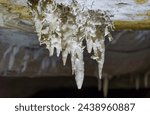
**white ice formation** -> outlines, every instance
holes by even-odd
[[[80,4],[78,1],[80,0],[65,0],[65,2],[61,3],[63,1],[59,0],[38,0],[30,2],[32,0],[29,0],[29,4],[35,25],[35,28],[41,44],[46,44],[50,52],[50,56],[52,56],[54,52],[55,48],[58,56],[62,53],[62,57],[63,63],[65,66],[67,58],[69,54],[71,55],[72,73],[73,74],[75,74],[75,79],[79,90],[80,89],[81,89],[84,78],[84,58],[83,53],[86,48],[88,52],[88,53],[92,53],[94,55],[90,58],[97,61],[99,70],[99,78],[101,78],[102,71],[104,60],[105,47],[104,42],[106,35],[111,40],[111,36],[110,32],[113,28],[113,25],[110,19],[107,15],[105,11],[97,10],[93,10],[89,9],[89,5],[85,0],[80,1]],[[87,42],[86,43],[86,46],[84,46],[83,41]],[[90,7],[92,7],[92,3],[91,5]]]

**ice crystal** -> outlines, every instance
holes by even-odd
[[[31,9],[31,12],[33,16],[33,20],[35,24],[35,29],[39,38],[40,43],[42,44],[46,44],[46,45],[50,52],[51,57],[54,53],[54,49],[56,49],[57,55],[58,57],[62,51],[62,57],[63,63],[65,66],[67,58],[69,54],[71,55],[72,73],[73,74],[75,74],[75,79],[79,90],[80,89],[81,89],[84,78],[84,60],[83,53],[86,47],[88,53],[92,53],[93,51],[93,56],[90,58],[97,61],[99,70],[99,78],[101,78],[102,71],[104,60],[105,47],[104,42],[106,36],[111,39],[111,35],[110,32],[113,28],[113,24],[112,24],[110,19],[107,15],[105,11],[97,10],[92,10],[87,7],[86,4],[85,0],[83,0],[84,5],[77,2],[79,1],[73,0],[66,0],[66,3],[61,3],[61,1],[59,0],[37,0],[39,1],[30,2],[28,3]],[[83,41],[86,41],[86,46],[83,45]]]

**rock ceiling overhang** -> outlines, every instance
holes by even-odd
[[[111,16],[111,18],[114,22],[116,29],[150,29],[150,0],[116,0],[110,1],[112,0],[106,0],[102,2],[97,0],[94,0],[93,4],[93,8],[96,9],[101,9],[109,12]],[[26,5],[27,0],[0,0],[0,25],[2,26],[9,27],[13,27],[20,28],[26,30],[30,30],[32,29],[31,25],[32,26],[31,16],[28,9],[27,4]],[[62,2],[65,2],[65,0],[62,0]],[[90,2],[90,1],[91,0],[87,1]],[[58,1],[60,0],[55,0]]]

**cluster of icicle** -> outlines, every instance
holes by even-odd
[[[97,11],[91,10],[86,7],[86,5],[80,4],[75,0],[71,0],[71,4],[64,4],[55,2],[57,1],[47,0],[40,0],[36,3],[33,3],[29,2],[29,5],[31,9],[31,12],[33,16],[33,20],[35,24],[35,28],[41,44],[46,44],[51,56],[55,53],[54,52],[55,48],[58,56],[62,53],[62,57],[63,63],[65,66],[68,55],[70,54],[71,58],[72,70],[72,74],[75,74],[75,79],[79,90],[80,89],[81,89],[83,83],[84,77],[84,60],[83,53],[85,49],[86,48],[89,54],[93,52],[93,56],[90,58],[97,61],[98,65],[99,74],[99,78],[101,78],[102,69],[104,61],[104,57],[105,49],[104,41],[106,36],[111,39],[111,35],[110,32],[113,28],[113,26],[109,18],[104,11],[98,10]],[[83,41],[86,41],[86,46],[83,45]]]

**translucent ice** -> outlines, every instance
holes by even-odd
[[[78,88],[81,89],[84,78],[84,62],[83,53],[86,48],[88,52],[88,53],[92,53],[92,50],[94,52],[93,56],[90,58],[96,60],[98,64],[99,74],[99,78],[101,78],[102,70],[104,61],[105,47],[104,42],[106,35],[111,41],[111,36],[110,32],[113,28],[113,25],[110,20],[105,11],[98,10],[94,10],[88,9],[92,7],[93,2],[90,3],[92,4],[87,3],[86,0],[81,1],[71,0],[67,0],[63,1],[59,0],[50,1],[44,0],[40,0],[36,2],[38,3],[32,2],[34,3],[30,2],[29,5],[31,8],[31,12],[33,16],[33,20],[35,24],[35,28],[41,44],[45,43],[50,52],[51,57],[54,53],[55,48],[56,49],[57,56],[59,56],[61,52],[62,56],[63,63],[65,66],[68,55],[70,54],[71,58],[72,70],[72,74],[75,74],[75,78]],[[86,46],[83,45],[83,41],[86,41]]]

